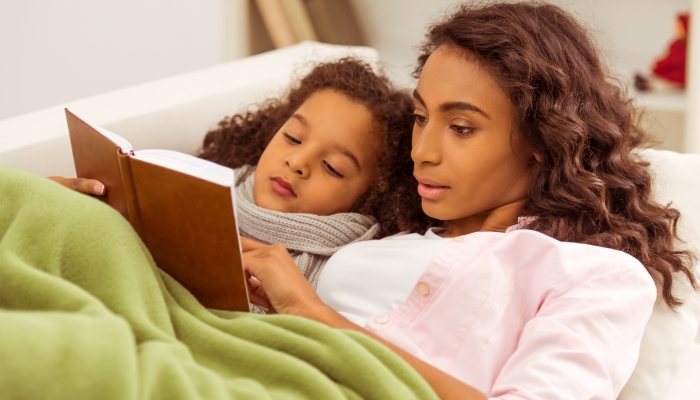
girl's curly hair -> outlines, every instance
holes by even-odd
[[[413,163],[410,156],[414,106],[410,96],[406,93],[395,89],[386,77],[376,74],[367,63],[353,58],[344,58],[338,61],[319,64],[307,75],[294,84],[282,98],[268,99],[252,110],[226,118],[219,122],[218,128],[207,133],[197,156],[232,168],[257,164],[262,153],[273,136],[307,98],[319,90],[329,89],[339,92],[368,109],[380,127],[383,143],[379,156],[378,168],[370,189],[358,200],[352,211],[372,216],[380,223],[379,238],[404,230],[422,232],[436,221],[423,214],[421,207],[421,200],[417,193],[415,180],[413,176]]]
[[[530,148],[545,159],[531,185],[523,215],[536,217],[526,228],[549,234],[559,240],[589,244],[620,250],[637,258],[660,285],[664,301],[672,308],[682,303],[671,291],[675,272],[685,275],[694,288],[698,286],[692,268],[695,258],[692,253],[674,249],[674,241],[677,237],[678,210],[654,202],[649,165],[632,151],[646,142],[647,136],[637,122],[638,117],[626,93],[607,71],[586,31],[570,15],[554,5],[528,2],[524,3],[496,3],[484,6],[461,5],[444,21],[432,26],[422,47],[415,75],[419,75],[430,54],[442,45],[451,46],[481,63],[492,74],[518,110],[515,126]]]

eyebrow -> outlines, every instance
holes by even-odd
[[[489,115],[482,110],[476,106],[470,103],[466,102],[454,101],[456,102],[450,102],[442,103],[439,108],[442,112],[446,112],[452,110],[460,110],[476,112],[481,114],[488,119],[491,119]],[[413,97],[425,106],[425,102],[420,95],[416,88],[413,92]]]
[[[299,114],[295,113],[290,118],[290,119],[292,118],[297,119],[301,123],[306,126],[308,126],[308,122],[306,118],[303,116]]]
[[[351,161],[355,164],[359,171],[361,169],[360,164],[356,156],[349,150],[341,145],[335,145],[336,149],[344,155],[351,159]]]

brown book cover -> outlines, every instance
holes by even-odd
[[[250,311],[238,231],[236,223],[233,170],[189,155],[167,150],[142,150],[135,152],[125,139],[94,124],[66,109],[66,114],[77,177],[101,180],[106,186],[106,195],[97,197],[113,207],[128,219],[151,253],[157,265],[186,288],[207,308],[235,311]]]

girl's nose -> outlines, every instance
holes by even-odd
[[[285,162],[288,168],[295,173],[299,175],[303,178],[307,178],[310,173],[310,169],[307,161],[305,157],[301,154],[295,154],[286,158]]]

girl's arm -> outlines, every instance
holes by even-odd
[[[297,315],[318,321],[334,328],[354,330],[372,337],[387,346],[412,366],[432,387],[441,399],[463,399],[467,400],[486,399],[484,395],[477,390],[421,360],[374,334],[354,324],[324,304],[294,263],[286,249],[281,245],[266,246],[241,237],[244,252],[243,261],[246,271],[259,281],[260,288],[251,294],[251,301],[258,305],[269,308],[279,313]]]

